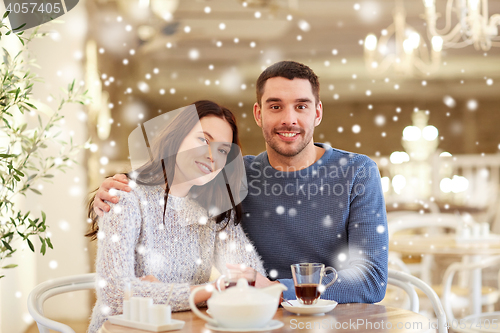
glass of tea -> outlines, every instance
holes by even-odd
[[[320,263],[302,263],[291,265],[292,274],[294,282],[297,299],[301,305],[311,305],[315,304],[321,295],[321,293],[334,283],[338,277],[338,275],[335,269],[331,267],[325,267],[325,265]],[[324,286],[321,283],[323,278],[328,270],[335,274],[331,282]]]
[[[256,276],[257,272],[253,269],[249,267],[242,267],[239,269],[231,268],[226,270],[223,275],[218,278],[216,282],[217,290],[222,291],[221,284],[222,281],[224,285],[224,288],[228,288],[236,286],[237,282],[240,278],[245,278],[249,286],[255,286]]]

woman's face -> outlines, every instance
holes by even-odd
[[[174,184],[179,184],[183,183],[193,185],[203,185],[215,178],[215,177],[225,165],[227,157],[230,151],[232,143],[233,132],[230,125],[226,120],[213,116],[206,116],[199,121],[188,134],[181,144],[176,159],[176,166],[174,180]]]

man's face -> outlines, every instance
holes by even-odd
[[[314,129],[321,122],[322,114],[322,105],[320,101],[316,106],[315,100],[310,82],[306,79],[300,79],[296,78],[292,80],[282,77],[273,77],[266,81],[261,101],[261,108],[256,102],[254,106],[254,117],[258,125],[262,128],[264,137],[268,147],[272,149],[279,154],[286,157],[292,157],[297,155],[305,149],[312,141]]]

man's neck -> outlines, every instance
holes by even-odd
[[[318,161],[323,155],[325,151],[323,148],[316,146],[312,143],[309,145],[297,155],[290,157],[284,156],[278,153],[272,149],[266,144],[266,149],[270,165],[275,169],[281,171],[294,171],[304,169],[310,166]]]

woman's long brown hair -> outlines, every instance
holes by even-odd
[[[228,109],[208,100],[202,100],[194,103],[178,114],[162,131],[151,144],[151,151],[154,159],[134,171],[134,178],[130,172],[126,174],[129,179],[133,179],[140,185],[166,185],[164,197],[164,209],[163,220],[165,217],[165,213],[168,197],[169,188],[167,179],[173,179],[177,153],[182,142],[198,121],[207,116],[214,116],[226,120],[229,124],[233,133],[232,141],[233,145],[227,157],[226,165],[240,156],[240,145],[235,117]],[[226,227],[234,210],[234,222],[236,226],[241,221],[242,213],[241,203],[235,205],[232,196],[239,193],[241,181],[245,171],[242,164],[235,163],[238,167],[228,175],[222,170],[213,180],[202,186],[193,186],[188,195],[196,201],[203,207],[220,207],[220,203],[226,200],[229,192],[233,208],[215,217],[217,223],[225,222]],[[93,208],[97,188],[88,202],[88,216],[91,220],[90,230],[84,235],[94,241],[97,237],[98,227],[98,217]],[[236,185],[230,191],[229,184]],[[225,177],[224,181],[220,181],[220,177]]]

